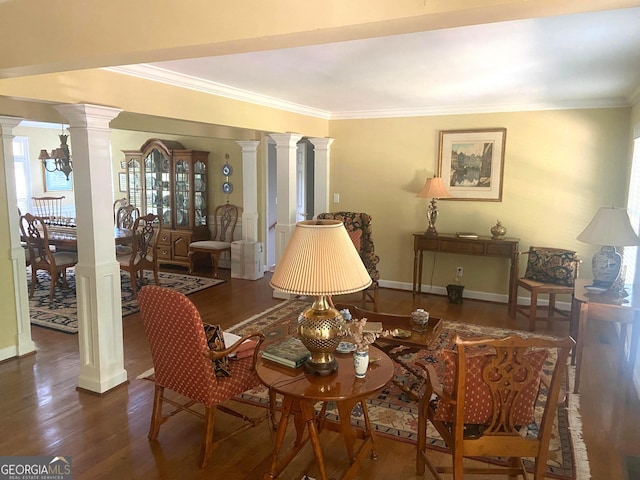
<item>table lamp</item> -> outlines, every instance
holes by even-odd
[[[437,236],[437,232],[435,227],[435,223],[438,215],[436,200],[440,198],[451,198],[451,196],[442,183],[442,178],[436,176],[427,179],[423,187],[416,197],[421,198],[431,198],[431,200],[427,211],[428,227],[424,235],[433,236]]]
[[[576,239],[591,244],[602,245],[601,250],[595,253],[592,259],[592,269],[594,278],[593,286],[608,289],[612,287],[620,272],[622,261],[621,255],[616,251],[615,246],[625,246],[640,245],[640,239],[633,230],[625,208],[603,207],[598,210],[590,223]]]
[[[334,353],[345,331],[343,319],[338,310],[330,306],[327,296],[353,293],[363,290],[371,284],[371,279],[342,222],[335,220],[311,220],[297,223],[293,233],[275,270],[270,283],[273,288],[289,294],[315,296],[314,304],[299,315],[297,331],[302,342],[312,355],[305,364],[306,372],[324,375],[329,375],[338,368]]]

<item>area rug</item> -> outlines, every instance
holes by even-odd
[[[77,303],[75,285],[75,269],[68,269],[68,275],[69,289],[56,288],[53,299],[49,300],[50,277],[45,271],[38,271],[38,282],[34,294],[29,303],[31,324],[73,334],[78,332]],[[172,273],[159,272],[160,286],[168,287],[188,295],[195,292],[225,282],[223,280]],[[121,273],[122,317],[132,314],[139,310],[137,302],[133,294],[129,274]],[[143,284],[154,284],[152,272],[145,271]],[[27,266],[27,283],[31,283],[31,271]]]
[[[581,436],[581,422],[578,409],[579,395],[568,395],[569,400],[559,406],[551,442],[547,476],[551,478],[588,480],[590,476],[586,451]],[[367,400],[369,415],[377,434],[416,444],[418,419],[417,402],[391,381],[385,388]],[[254,330],[262,331],[266,337],[266,342],[272,342],[294,333],[295,320],[300,312],[308,306],[308,302],[294,301],[286,301],[229,329],[232,333],[241,334]],[[527,332],[502,329],[445,321],[442,331],[431,350],[408,349],[388,352],[404,364],[409,365],[418,359],[433,363],[433,357],[438,349],[451,345],[454,332],[468,337],[483,336],[501,336],[517,333],[523,336],[534,335]],[[268,404],[267,388],[259,387],[242,394],[239,398],[248,403],[264,406]],[[400,364],[396,364],[395,381],[405,386],[407,390],[415,389],[419,380]],[[429,423],[428,436],[429,448],[440,451],[447,451],[442,440],[435,429]],[[364,426],[362,412],[355,408],[352,414],[352,425]],[[338,411],[330,405],[328,410],[329,420],[338,421]],[[502,464],[502,459],[493,459],[491,463]],[[534,431],[536,426],[529,427]]]

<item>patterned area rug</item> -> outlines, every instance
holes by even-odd
[[[49,300],[50,277],[45,271],[38,271],[38,282],[34,294],[29,303],[31,324],[73,334],[77,333],[78,329],[77,318],[77,305],[75,285],[75,269],[69,269],[68,274],[69,289],[56,288],[53,299]],[[160,285],[179,291],[187,295],[224,282],[223,280],[163,272],[159,272]],[[122,312],[123,317],[138,312],[138,304],[133,295],[129,274],[121,274]],[[154,284],[152,272],[145,271],[143,284]],[[28,286],[31,282],[31,270],[27,266],[27,278]]]
[[[419,388],[420,380],[410,373],[411,364],[417,360],[435,363],[438,357],[438,349],[451,347],[454,332],[466,337],[486,336],[502,336],[515,333],[508,330],[446,321],[439,337],[432,349],[387,349],[388,353],[397,360],[394,383],[390,382],[385,388],[367,400],[370,418],[378,434],[391,437],[398,440],[416,443],[418,417],[416,401],[395,383],[402,384],[405,390],[411,391]],[[548,477],[552,478],[585,480],[590,478],[588,464],[581,436],[581,423],[575,403],[579,396],[572,395],[568,397],[573,403],[566,402],[559,405],[557,416],[550,446],[550,457],[548,463]],[[232,333],[241,334],[253,330],[262,331],[266,337],[266,342],[272,342],[294,333],[295,320],[300,312],[309,306],[308,302],[294,301],[287,301],[267,311],[253,317],[229,329]],[[261,387],[241,394],[241,399],[249,403],[266,406],[268,399],[266,388]],[[436,430],[429,424],[428,432],[430,448],[441,451],[447,451]],[[362,426],[364,422],[361,411],[356,407],[352,413],[352,424]],[[337,409],[330,406],[328,410],[329,419],[337,421],[338,417]],[[492,463],[505,464],[501,459],[492,459]],[[528,332],[516,331],[523,336],[531,336]],[[536,424],[530,426],[531,432],[535,432]],[[401,365],[409,365],[409,370]]]

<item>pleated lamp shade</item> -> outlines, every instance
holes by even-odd
[[[273,288],[288,293],[311,296],[347,294],[361,291],[370,285],[372,281],[342,222],[335,220],[311,220],[297,223],[295,229],[275,270],[270,283]]]

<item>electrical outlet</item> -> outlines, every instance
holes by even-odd
[[[456,270],[456,276],[458,277],[462,277],[463,275],[463,267],[459,266]]]

